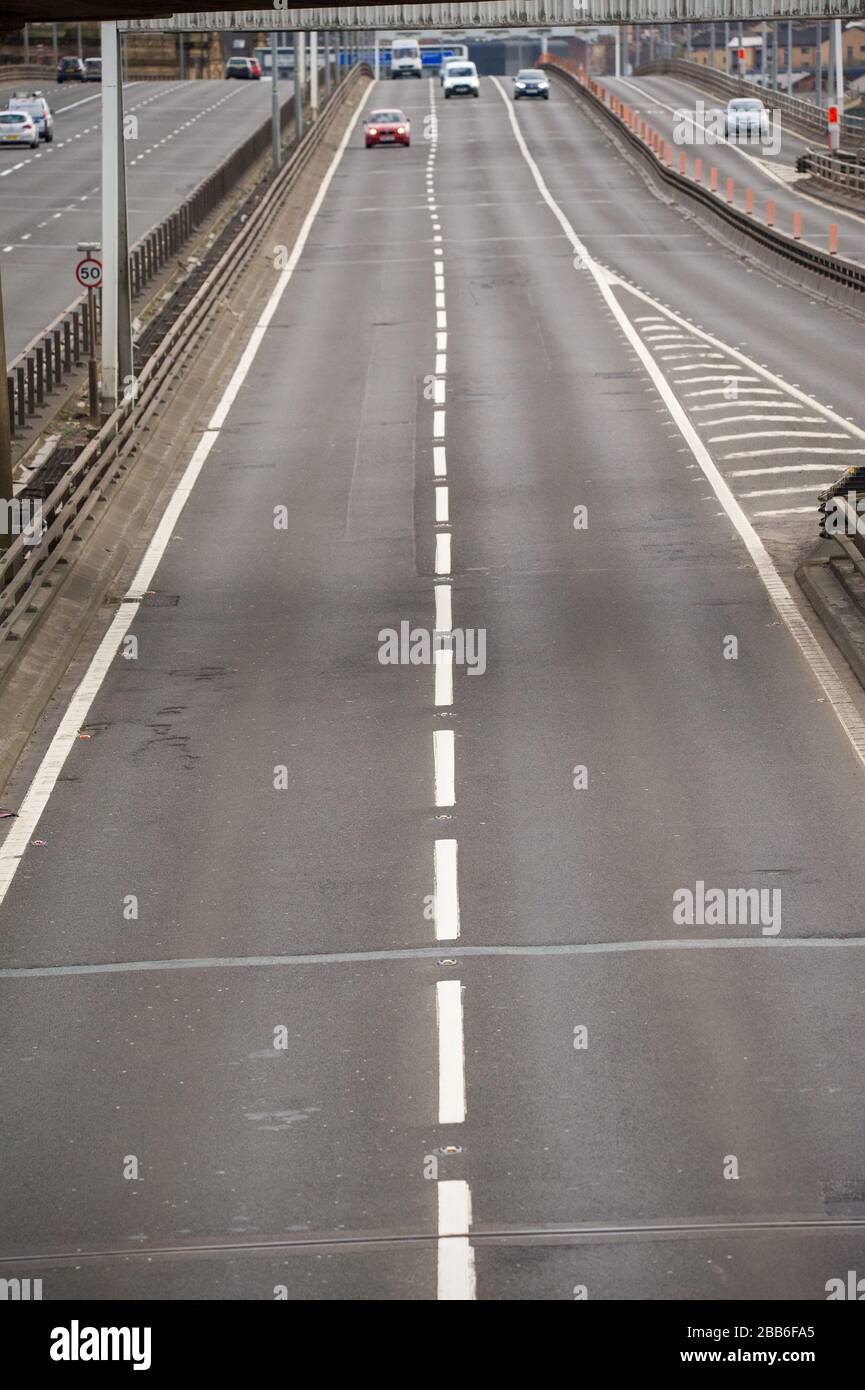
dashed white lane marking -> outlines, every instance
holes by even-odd
[[[438,1118],[440,1124],[459,1124],[465,1122],[466,1112],[462,986],[459,980],[437,981],[436,995],[439,1063],[439,1097]]]
[[[450,520],[449,515],[449,493],[447,485],[438,485],[435,490],[435,519],[437,523],[447,524]]]
[[[451,534],[447,532],[438,532],[435,538],[435,556],[434,561],[435,573],[440,576],[451,575]]]
[[[457,855],[457,839],[436,839],[434,843],[435,932],[437,940],[456,940],[460,934],[460,920],[458,890]]]
[[[453,626],[452,611],[452,590],[449,584],[435,584],[435,620],[436,630],[443,633],[451,631]]]
[[[474,1256],[469,1237],[471,1222],[471,1198],[468,1184],[461,1180],[440,1180],[437,1184],[438,1208],[438,1266],[437,1297],[438,1301],[470,1301],[476,1298]]]
[[[440,439],[445,437],[445,428],[446,412],[443,410],[435,410],[433,418],[433,438]]]
[[[172,495],[125,598],[73,696],[21,804],[18,816],[0,848],[0,901],[2,905],[66,761],[123,640],[138,612],[140,603],[175,532],[177,522],[237,396],[251,370],[270,323],[289,284],[317,216],[366,100],[366,91],[360,97],[299,232],[290,257],[214,413]]]
[[[434,471],[436,477],[444,477],[447,475],[446,454],[445,446],[442,445],[434,447],[433,453]]]
[[[664,310],[648,293],[626,283],[595,261],[550,193],[521,132],[512,105],[497,78],[491,78],[500,95],[515,138],[540,193],[563,230],[582,266],[591,274],[604,301],[646,369],[670,415],[748,551],[757,572],[775,608],[799,648],[840,723],[861,765],[865,768],[865,723],[802,613],[796,605],[764,545],[708,451],[704,443],[637,328],[633,325],[614,291],[613,286],[656,310]],[[788,392],[813,408],[816,403],[798,388],[787,385],[736,349],[725,350],[766,380],[775,381]],[[704,331],[687,324],[672,310],[662,311],[669,322],[719,350],[726,346]],[[865,440],[865,432],[841,419],[835,413],[819,407],[822,413]]]
[[[434,783],[435,803],[437,807],[452,807],[455,803],[455,774],[454,731],[447,729],[436,729],[433,734],[434,750]]]
[[[435,675],[434,700],[436,708],[450,708],[453,704],[453,651],[449,648],[437,648],[434,652],[434,671]]]

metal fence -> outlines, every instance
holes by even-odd
[[[44,501],[42,512],[43,534],[35,545],[19,534],[0,559],[0,667],[4,659],[3,642],[19,636],[36,621],[54,582],[47,577],[57,564],[65,564],[83,523],[92,513],[107,484],[119,474],[122,455],[161,400],[166,383],[172,379],[210,315],[244,267],[282,199],[314,153],[341,108],[344,97],[354,91],[360,79],[372,76],[364,63],[352,69],[321,104],[319,119],[311,124],[232,241],[188,304],[183,308],[141,370],[137,392],[124,400],[72,463]]]
[[[132,246],[130,253],[130,280],[133,299],[138,298],[146,288],[251,169],[271,145],[272,130],[269,118],[190,193],[181,205]],[[24,432],[29,421],[43,409],[47,399],[90,354],[90,332],[86,310],[87,296],[82,294],[46,328],[41,330],[7,366],[7,386],[12,437],[17,438]],[[281,106],[280,121],[283,132],[294,120],[293,94]],[[96,342],[99,342],[99,298],[97,294]]]

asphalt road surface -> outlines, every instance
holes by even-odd
[[[42,770],[25,812],[23,776],[6,796],[22,813],[0,854],[3,1155],[3,1272],[39,1275],[49,1297],[541,1299],[817,1299],[862,1256],[854,1219],[865,1215],[862,1055],[865,942],[861,920],[865,726],[786,591],[772,557],[814,535],[813,495],[759,506],[740,471],[835,463],[864,446],[852,319],[743,266],[651,194],[566,97],[514,107],[488,78],[478,100],[441,101],[437,83],[377,87],[366,105],[399,101],[413,120],[412,148],[365,150],[355,127],[292,275],[276,276],[262,348],[201,446],[202,472],[183,514],[171,520],[116,660],[103,651],[93,702],[70,707],[68,754]],[[466,634],[465,662],[385,664],[380,657],[401,626]],[[767,473],[767,486],[817,485],[810,472]],[[696,906],[711,888],[724,911],[708,917]]]
[[[74,275],[79,241],[101,240],[101,89],[85,84],[65,84],[54,92],[44,89],[55,116],[54,142],[41,144],[39,150],[0,148],[0,255],[6,319],[7,353],[12,359],[80,293]],[[270,111],[270,82],[212,81],[138,82],[126,85],[124,96],[128,136],[126,144],[130,242],[136,241],[172,211],[210,172],[267,119]],[[280,82],[280,100],[288,99],[292,83]]]

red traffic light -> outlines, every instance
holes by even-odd
[[[828,124],[837,124],[839,116],[838,109],[835,105],[828,108]]]
[[[744,60],[746,55],[744,47],[738,50],[738,57],[740,61]]]

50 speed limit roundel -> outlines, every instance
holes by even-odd
[[[102,263],[94,258],[86,258],[78,263],[76,267],[76,277],[79,283],[86,288],[99,288],[102,283]]]

